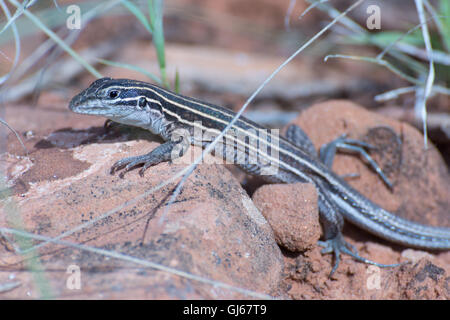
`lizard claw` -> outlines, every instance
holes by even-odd
[[[116,174],[114,173],[116,172],[121,168],[125,166],[125,164],[120,161],[122,160],[118,161],[112,166],[111,165],[110,174],[112,175]]]
[[[144,177],[144,173],[146,169],[145,166],[139,170],[139,175],[142,177]]]
[[[111,167],[110,173],[113,174],[117,171],[123,168],[123,169],[119,176],[122,178],[124,177],[124,174],[132,169],[136,166],[144,164],[143,165],[143,167],[139,170],[139,174],[142,178],[144,176],[144,172],[151,166],[155,164],[154,158],[151,157],[147,155],[145,156],[141,156],[125,158],[118,161]]]
[[[135,166],[139,164],[139,162],[135,161],[132,156],[131,158],[125,158],[118,161],[111,167],[110,172],[112,175],[116,172],[122,168],[123,168],[123,170],[119,175],[120,178],[123,178],[125,173],[129,171]]]

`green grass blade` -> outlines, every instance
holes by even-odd
[[[166,71],[165,50],[164,38],[163,25],[163,0],[148,0],[149,14],[153,32],[153,42],[155,46],[157,52],[157,56],[160,69],[162,82],[165,87],[170,89],[170,85],[167,79]]]
[[[443,39],[445,42],[447,48],[450,48],[450,2],[447,0],[441,0],[439,4],[440,14],[444,17],[441,21],[441,22],[443,26],[442,32],[443,30]]]
[[[175,91],[176,93],[180,93],[180,78],[179,74],[178,69],[176,69],[175,80],[175,85],[174,83]]]
[[[147,19],[145,15],[141,10],[139,10],[141,9],[131,2],[127,0],[122,0],[121,2],[123,6],[127,8],[144,26],[150,33],[153,33],[153,29],[152,26]]]

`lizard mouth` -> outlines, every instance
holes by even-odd
[[[69,109],[72,111],[76,113],[83,114],[95,114],[104,115],[108,113],[109,109],[107,106],[105,106],[97,101],[89,100],[86,101],[82,96],[76,96],[70,101],[69,105]]]
[[[83,114],[88,114],[93,113],[97,114],[100,112],[102,112],[106,111],[105,108],[99,107],[95,107],[83,105],[75,105],[77,106],[73,106],[70,108],[73,112]]]

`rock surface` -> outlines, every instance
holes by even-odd
[[[321,229],[319,221],[317,202],[317,195],[315,187],[311,184],[296,183],[298,184],[284,184],[266,185],[260,188],[254,193],[252,198],[256,206],[268,221],[274,232],[275,238],[279,245],[293,252],[302,252],[315,246],[321,235]]]
[[[185,166],[165,163],[149,169],[143,179],[139,176],[137,170],[127,173],[124,179],[109,174],[109,168],[118,159],[153,149],[159,143],[144,141],[111,141],[101,138],[88,144],[81,144],[86,139],[96,140],[92,131],[75,132],[68,130],[42,139],[31,152],[34,160],[24,159],[10,167],[10,173],[14,172],[14,182],[20,194],[13,197],[16,207],[14,214],[20,214],[23,227],[29,232],[50,237],[73,230],[64,240],[106,250],[163,266],[193,275],[215,284],[185,278],[172,272],[159,270],[79,249],[60,245],[48,245],[39,250],[41,263],[44,269],[57,271],[45,274],[53,295],[60,298],[197,299],[253,298],[252,295],[226,286],[244,289],[255,293],[274,294],[279,285],[283,263],[280,251],[274,240],[270,227],[242,188],[224,166],[203,164],[197,169],[188,180],[174,203],[168,208],[167,203],[175,184],[170,184],[150,194],[149,190],[168,180]],[[8,251],[2,245],[0,256],[3,269],[1,283],[13,274],[15,280],[21,283],[20,287],[3,294],[5,298],[39,297],[39,290],[29,273],[19,271],[23,257]],[[66,268],[76,264],[81,270],[81,290],[68,290]],[[46,176],[47,153],[54,157],[59,153],[59,161],[52,163],[51,171],[60,173],[51,177]],[[11,225],[11,216],[1,214],[0,226]],[[41,151],[37,145],[45,145],[49,148]],[[98,218],[106,213],[112,213],[102,219]],[[40,173],[44,176],[40,179],[34,178]]]

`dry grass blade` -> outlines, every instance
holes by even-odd
[[[435,76],[435,72],[432,54],[431,55],[432,49],[428,28],[425,17],[423,8],[423,4],[422,0],[415,0],[416,7],[421,25],[423,37],[424,40],[429,62],[429,70],[423,95],[421,93],[418,97],[422,97],[416,105],[420,108],[420,112],[422,119],[423,123],[424,139],[424,146],[425,150],[428,149],[427,127],[427,123],[426,116],[427,118],[426,106],[426,102],[431,93],[434,81]],[[416,112],[418,111],[416,108]]]
[[[28,157],[28,151],[23,142],[20,136],[17,132],[17,131],[12,128],[6,121],[0,118],[0,123],[6,126],[8,129],[14,133],[20,143],[26,154]]]

